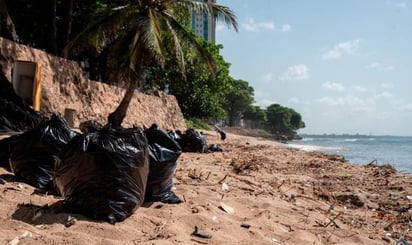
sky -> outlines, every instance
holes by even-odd
[[[223,22],[217,22],[216,43],[224,45],[221,54],[225,60],[231,64],[230,73],[233,78],[247,81],[254,89],[255,104],[263,108],[275,103],[292,108],[301,114],[306,127],[297,132],[311,134],[359,134],[412,136],[412,0],[241,0],[217,0],[218,4],[227,6],[235,13],[239,26],[238,32],[228,28]]]

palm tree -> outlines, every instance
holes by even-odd
[[[197,41],[193,34],[185,29],[176,19],[177,15],[176,9],[185,9],[210,14],[218,20],[223,20],[228,26],[238,30],[238,25],[233,12],[227,7],[214,3],[192,0],[134,0],[126,5],[100,12],[93,22],[68,45],[67,49],[75,53],[85,49],[91,49],[98,54],[107,53],[107,66],[114,70],[113,80],[128,82],[128,87],[123,98],[116,110],[109,115],[108,120],[114,127],[120,127],[123,120],[126,115],[128,107],[135,91],[144,78],[146,69],[153,60],[163,65],[168,53],[174,53],[183,76],[185,72],[185,67],[182,50],[187,46],[193,48],[198,54],[209,66],[213,75],[216,71],[215,63],[212,57]],[[166,43],[173,43],[173,51],[166,49]]]

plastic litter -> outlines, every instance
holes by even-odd
[[[35,128],[22,134],[17,136],[13,136],[9,143],[9,148],[10,154],[9,158],[10,167],[17,180],[28,184],[51,192],[55,191],[53,180],[54,165],[60,150],[77,134],[71,130],[64,118],[60,115],[54,114],[50,120],[45,120]]]
[[[148,180],[146,189],[145,200],[147,202],[159,201],[165,203],[180,203],[181,201],[172,190],[173,184],[173,177],[177,164],[176,162],[182,152],[179,145],[169,133],[158,128],[156,124],[154,124],[148,129],[144,131],[149,145],[149,153],[150,159]]]
[[[9,161],[10,155],[10,143],[18,137],[18,135],[14,135],[0,140],[0,167],[2,167],[11,172]]]
[[[405,238],[398,238],[400,239],[396,240],[396,245],[412,245],[412,242],[408,242]]]
[[[75,224],[77,220],[75,217],[69,215],[66,220],[65,227],[69,227]]]
[[[234,208],[233,208],[230,206],[222,202],[221,201],[220,206],[223,210],[229,214],[234,214],[235,212]]]
[[[175,131],[180,135],[176,138],[183,152],[198,152],[203,153],[207,152],[208,149],[206,137],[200,132],[193,129],[189,129],[182,133],[179,131]]]
[[[0,132],[26,131],[31,129],[38,125],[45,117],[39,113],[34,111],[26,102],[15,93],[11,83],[8,80],[1,72],[0,75]]]
[[[246,223],[242,223],[240,226],[243,228],[244,228],[248,229],[252,226]]]
[[[143,203],[146,186],[149,167],[149,154],[147,141],[142,131],[138,129],[113,129],[108,125],[99,131],[87,134],[79,135],[72,139],[60,153],[56,165],[54,180],[57,188],[69,205],[77,211],[93,219],[104,220],[112,224],[122,221],[131,215]]]
[[[223,149],[220,145],[216,144],[210,144],[208,147],[208,151],[211,152],[223,152]]]
[[[193,236],[199,237],[202,238],[208,239],[212,238],[212,236],[207,234],[201,233],[200,234],[198,226],[195,225],[194,227],[194,231],[190,234]]]
[[[223,191],[228,191],[230,189],[228,185],[229,184],[227,184],[224,182],[223,181],[221,188]]]

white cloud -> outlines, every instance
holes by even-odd
[[[288,67],[287,69],[279,79],[282,80],[305,80],[309,79],[310,75],[309,74],[309,69],[306,65],[302,64],[298,65],[296,65]]]
[[[395,6],[399,8],[407,8],[407,3],[405,2],[398,2],[400,3],[395,3]]]
[[[287,24],[283,24],[280,30],[282,32],[290,32],[292,29],[291,25]]]
[[[323,82],[322,87],[328,90],[334,91],[341,92],[345,90],[345,88],[342,84],[335,82],[331,82],[329,81],[324,83]]]
[[[384,99],[392,98],[393,96],[391,93],[387,92],[383,92],[375,95],[374,96],[373,98],[377,100]]]
[[[257,23],[253,18],[249,18],[247,22],[240,25],[247,31],[256,32],[258,32],[262,30],[275,30],[275,24],[272,22],[261,22]]]
[[[278,103],[279,102],[277,102],[273,100],[266,99],[262,99],[258,101],[257,102],[256,104],[263,108],[265,108],[269,106],[270,105]]]
[[[337,44],[331,49],[326,52],[322,55],[322,58],[326,60],[333,59],[339,59],[343,56],[346,55],[350,55],[354,54],[359,48],[360,46],[360,39],[356,39],[351,41],[343,42]]]
[[[266,83],[268,83],[272,81],[273,81],[273,74],[271,73],[266,73],[268,74],[264,74],[262,77],[262,81]]]
[[[366,92],[368,91],[368,89],[362,86],[358,85],[354,86],[353,85],[353,89],[357,92],[363,92],[361,93]]]
[[[394,97],[391,93],[385,91],[380,93],[369,96],[364,98],[351,95],[340,97],[333,97],[329,96],[323,97],[317,100],[318,103],[332,107],[338,107],[348,110],[356,112],[362,111],[363,112],[369,112],[374,110],[378,104],[383,105],[382,104],[391,104]]]
[[[400,9],[406,9],[407,7],[407,3],[403,1],[387,1],[387,4],[393,7]]]
[[[392,89],[393,87],[393,83],[389,82],[384,82],[380,84],[380,87],[383,89]]]
[[[385,65],[379,62],[374,62],[366,66],[367,68],[371,69],[375,69],[381,71],[385,71],[394,70],[394,67],[389,65]]]
[[[292,104],[299,104],[300,102],[299,98],[293,97],[291,98],[289,98],[288,102]]]
[[[412,103],[407,103],[409,104],[404,104],[401,108],[402,111],[407,112],[412,112]]]
[[[382,65],[378,62],[374,62],[372,63],[368,65],[367,64],[367,68],[376,68],[381,66]]]
[[[335,98],[337,97],[324,97],[317,100],[319,103],[324,104],[328,106],[335,107],[344,107],[353,111],[357,112],[362,111],[362,112],[371,111],[372,107],[375,103],[374,99],[369,99],[365,100],[360,98],[349,95],[350,96]]]
[[[259,32],[264,30],[275,31],[284,32],[288,32],[292,31],[292,26],[288,24],[284,24],[279,28],[280,27],[276,27],[275,23],[271,21],[257,22],[256,22],[254,18],[249,18],[246,23],[241,24],[241,27],[247,31],[254,32]]]
[[[322,104],[324,104],[330,106],[334,106],[341,105],[342,102],[330,97],[323,97],[317,100],[317,101]]]

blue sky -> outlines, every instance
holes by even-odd
[[[217,0],[218,3],[229,7],[235,12],[239,25],[239,32],[226,28],[223,23],[218,23],[215,43],[222,44],[224,48],[221,53],[227,62],[231,63],[230,73],[233,78],[247,81],[254,89],[256,104],[263,108],[274,103],[293,108],[301,114],[307,126],[298,133],[338,133],[385,135],[412,135],[412,0],[346,0],[342,1],[318,0]]]

